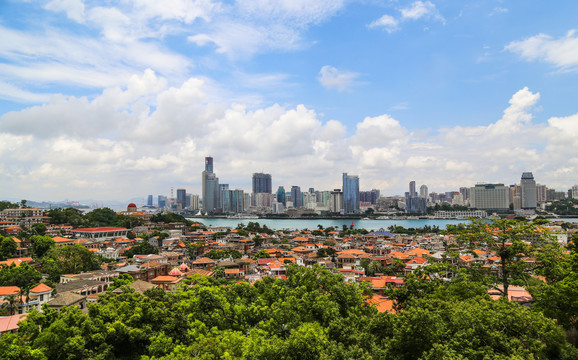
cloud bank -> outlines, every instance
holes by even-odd
[[[122,86],[109,87],[93,98],[55,95],[46,104],[4,114],[0,119],[0,197],[20,196],[32,199],[53,200],[86,198],[105,199],[126,199],[151,193],[168,194],[171,186],[185,187],[192,193],[200,193],[200,178],[205,156],[212,155],[215,160],[215,170],[222,181],[233,187],[249,189],[251,173],[263,171],[272,173],[274,185],[313,187],[320,189],[340,188],[340,172],[360,175],[362,189],[378,188],[389,194],[401,194],[410,180],[426,184],[434,191],[449,191],[481,181],[517,182],[522,171],[533,171],[537,181],[562,190],[576,182],[572,175],[578,173],[578,114],[556,117],[540,123],[533,122],[533,109],[539,102],[540,94],[524,88],[513,94],[501,118],[485,126],[441,128],[426,134],[413,132],[399,120],[387,114],[360,119],[350,133],[344,124],[335,120],[325,120],[315,110],[302,105],[291,107],[276,105],[254,109],[240,103],[223,103],[212,98],[205,80],[191,77],[176,87],[168,85],[168,80],[149,69],[138,75],[134,75]]]

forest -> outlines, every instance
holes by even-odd
[[[369,300],[373,293],[365,284],[346,284],[341,276],[318,266],[311,268],[289,266],[286,280],[267,278],[252,284],[198,276],[187,279],[186,285],[173,293],[154,288],[142,294],[133,291],[126,285],[121,285],[122,293],[118,294],[109,291],[84,314],[78,307],[65,308],[61,313],[45,308],[43,313],[32,311],[15,334],[5,334],[0,340],[0,359],[332,359],[577,359],[578,351],[566,339],[564,328],[546,315],[564,318],[563,324],[569,328],[575,326],[575,309],[559,309],[548,304],[552,297],[575,295],[576,290],[567,287],[576,284],[577,255],[574,248],[568,260],[568,274],[561,280],[567,283],[545,290],[540,305],[531,309],[506,300],[491,300],[484,285],[465,273],[448,282],[424,281],[425,277],[419,275],[410,281],[403,297],[402,307],[395,312],[379,313]],[[567,304],[576,306],[576,297]]]

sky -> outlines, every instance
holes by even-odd
[[[359,175],[361,190],[380,189],[383,195],[404,194],[411,179],[439,193],[482,182],[519,183],[522,172],[532,171],[537,182],[564,191],[578,182],[578,2],[573,0],[550,2],[535,0],[422,1],[384,0],[117,0],[1,0],[0,9],[0,199],[24,199],[42,201],[80,200],[120,200],[170,193],[170,188],[186,188],[189,193],[200,194],[204,156],[214,156],[214,172],[232,188],[250,190],[252,172],[272,173],[273,188],[297,186],[322,190],[341,188],[342,172]]]

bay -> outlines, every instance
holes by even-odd
[[[405,228],[420,228],[426,226],[435,226],[441,229],[445,229],[448,224],[455,225],[461,223],[469,223],[469,221],[464,219],[456,220],[440,219],[436,220],[430,219],[390,219],[386,220],[338,219],[239,219],[217,218],[190,218],[189,220],[202,223],[207,226],[224,226],[234,228],[241,223],[246,225],[250,222],[258,222],[261,226],[265,225],[274,230],[301,230],[305,229],[314,230],[320,225],[324,228],[331,227],[335,227],[341,229],[344,224],[349,228],[353,222],[355,230],[363,228],[369,231],[383,229],[387,230],[391,225],[401,226]]]

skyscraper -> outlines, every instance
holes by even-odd
[[[427,184],[426,186],[425,184],[420,186],[420,192],[419,196],[423,198],[427,198],[429,194]]]
[[[299,186],[292,186],[291,189],[291,195],[293,203],[293,207],[295,208],[299,208],[303,207],[303,197]]]
[[[184,209],[188,206],[187,204],[186,193],[186,189],[177,189],[177,209]]]
[[[283,206],[286,206],[286,195],[285,190],[283,186],[279,186],[279,187],[276,194],[276,201],[283,204]]]
[[[268,194],[272,193],[272,181],[271,174],[259,173],[254,173],[252,177],[252,191],[254,194],[259,193],[268,193]]]
[[[537,208],[537,200],[536,183],[533,176],[532,172],[524,172],[521,177],[520,187],[521,193],[521,205],[522,209],[526,209],[529,210]]]
[[[345,214],[359,213],[359,207],[360,203],[359,198],[359,177],[356,175],[348,175],[347,173],[343,173],[343,209]]]
[[[213,172],[213,157],[205,157],[205,169],[202,173],[202,192],[203,210],[206,212],[214,212],[218,210],[219,204],[219,192],[218,179]]]
[[[417,196],[416,187],[416,182],[414,181],[410,181],[409,186],[409,196],[411,197],[415,197]]]
[[[153,206],[153,195],[148,195],[147,200],[147,206]]]

